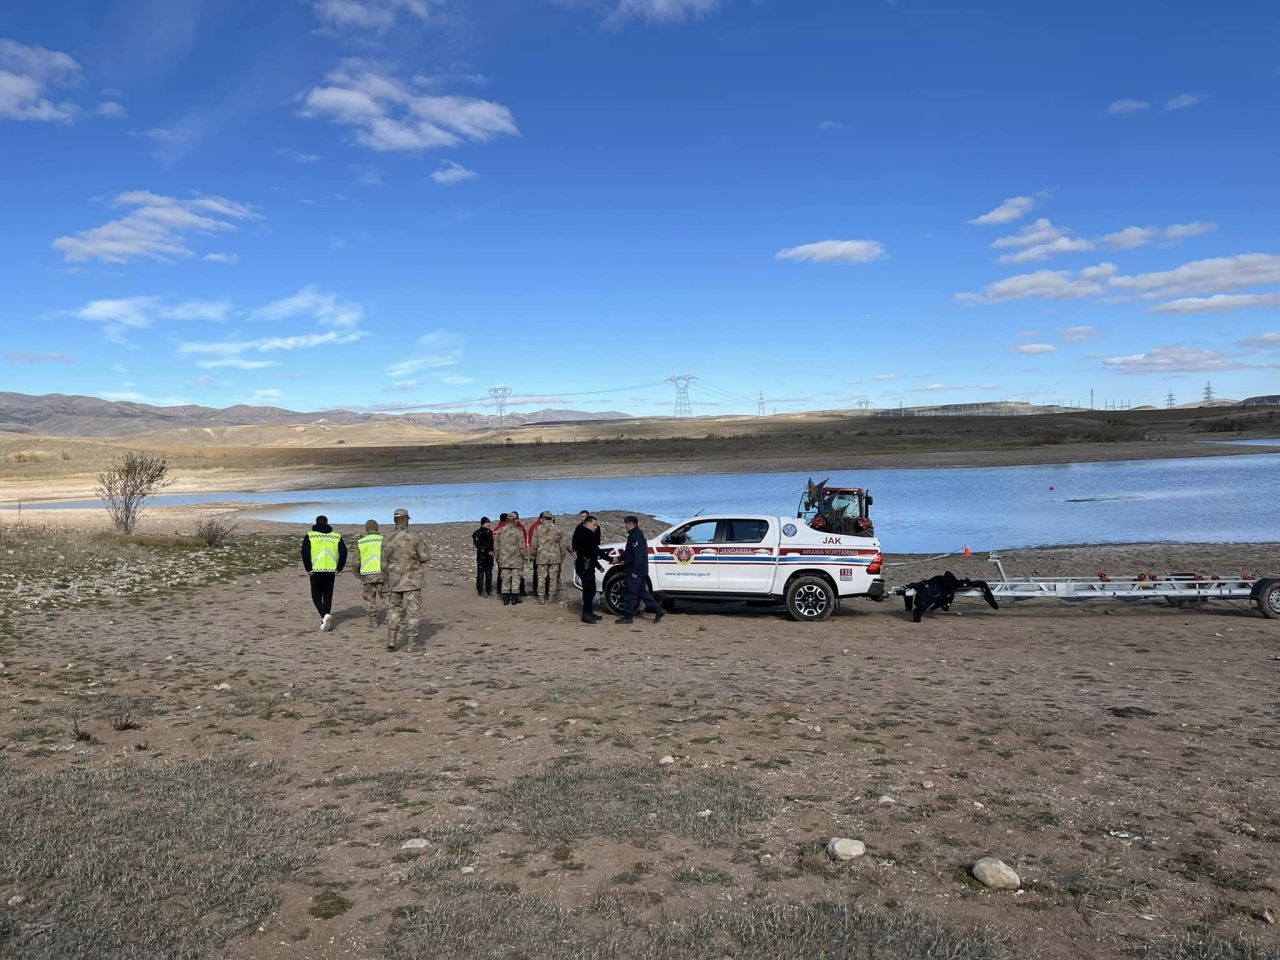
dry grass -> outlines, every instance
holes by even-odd
[[[685,835],[708,845],[732,840],[744,834],[747,824],[766,818],[772,807],[771,802],[738,777],[722,773],[669,771],[649,763],[593,766],[557,765],[541,773],[521,777],[497,794],[488,807],[493,814],[512,822],[521,833],[542,841],[563,841],[594,836],[636,840],[663,834]]]
[[[618,960],[642,957],[649,960],[824,960],[871,958],[882,960],[995,960],[1010,956],[1000,937],[989,931],[956,932],[935,921],[913,915],[871,911],[847,904],[820,902],[804,906],[748,905],[700,914],[684,921],[656,924],[629,915],[619,901],[596,905],[614,921],[603,927],[582,911],[568,911],[540,898],[483,888],[458,886],[431,906],[404,908],[390,929],[386,954],[389,960],[465,957],[476,960]]]
[[[0,876],[27,900],[13,908],[0,901],[0,954],[34,960],[193,959],[257,922],[276,906],[278,883],[311,858],[319,832],[278,813],[264,798],[263,783],[280,773],[278,767],[226,756],[154,769],[129,765],[98,769],[78,768],[49,775],[19,776],[0,763]]]

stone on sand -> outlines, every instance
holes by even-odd
[[[1017,890],[1020,886],[1020,879],[1017,873],[1007,864],[995,857],[987,856],[978,860],[972,867],[972,873],[975,878],[986,887],[996,890]]]
[[[865,844],[859,840],[848,838],[832,838],[827,845],[827,853],[832,859],[844,861],[852,860],[865,854]]]

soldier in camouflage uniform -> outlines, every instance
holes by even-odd
[[[532,551],[538,575],[535,579],[535,594],[538,603],[559,602],[560,598],[562,564],[565,553],[565,541],[563,533],[556,523],[554,515],[549,511],[544,511],[541,515],[539,524],[534,532],[532,544]]]
[[[370,627],[377,628],[380,608],[384,606],[386,580],[382,562],[382,549],[383,537],[378,533],[379,527],[377,521],[370,519],[365,524],[365,535],[358,540],[354,553],[356,560],[354,567],[355,574],[362,584],[362,600]]]
[[[499,573],[500,589],[504,605],[519,603],[519,584],[528,553],[524,528],[516,523],[510,522],[497,533],[495,540]]]
[[[401,508],[394,512],[395,527],[385,538],[383,544],[383,568],[385,573],[388,604],[388,650],[396,650],[402,645],[410,648],[417,640],[421,617],[421,596],[423,584],[424,567],[430,558],[430,551],[420,534],[410,531],[408,526],[409,516],[407,509]]]

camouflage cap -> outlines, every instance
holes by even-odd
[[[411,516],[406,508],[397,508],[394,512],[393,519],[397,519],[402,517],[407,519]]]
[[[554,520],[554,514],[550,511],[543,511],[540,515],[540,519],[547,520]]]

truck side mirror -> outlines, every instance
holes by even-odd
[[[874,500],[870,493],[865,495],[865,502],[868,507],[874,504]]]

